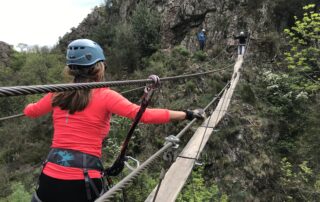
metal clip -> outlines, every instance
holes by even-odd
[[[154,82],[153,83],[151,86],[153,88],[158,88],[160,85],[160,78],[156,75],[151,75],[147,78],[150,79]]]
[[[150,100],[153,94],[154,90],[160,86],[160,78],[158,76],[154,75],[151,75],[147,78],[150,79],[154,82],[152,84],[148,84],[144,89],[144,91],[143,100],[148,101]]]
[[[125,159],[124,163],[127,167],[128,169],[132,171],[136,169],[140,166],[140,162],[136,159],[130,156],[125,156]],[[128,162],[128,160],[131,160],[135,162],[136,164],[136,166],[135,167],[131,166]]]

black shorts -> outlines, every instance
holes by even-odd
[[[40,200],[44,202],[86,202],[93,201],[98,198],[92,188],[90,188],[92,199],[88,201],[86,191],[85,184],[84,180],[62,180],[50,177],[42,173],[39,180],[39,187],[36,192]],[[100,193],[103,186],[101,179],[97,178],[92,178],[93,181],[97,188]]]

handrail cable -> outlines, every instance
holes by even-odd
[[[112,81],[102,82],[80,83],[57,84],[47,85],[40,85],[22,86],[4,87],[0,87],[0,97],[11,96],[27,95],[32,94],[36,94],[52,92],[58,92],[71,90],[84,89],[119,86],[132,85],[140,85],[154,82],[150,79],[140,79],[138,80],[134,80]],[[191,74],[176,76],[160,78],[160,81],[169,81],[179,79],[194,77],[212,73],[224,70],[228,68],[229,66],[223,68],[209,71],[205,72]]]
[[[5,117],[0,118],[0,121],[8,120],[11,119],[21,117],[25,115],[22,113],[19,114],[13,115]]]
[[[139,87],[132,89],[126,90],[119,93],[121,94],[125,94],[139,90],[143,89],[146,87],[144,86],[140,87]]]
[[[18,118],[24,116],[24,115],[25,114],[21,113],[19,114],[18,114],[10,116],[0,118],[0,121],[9,120],[9,119]],[[145,88],[145,86],[141,87],[140,87],[128,90],[121,92],[120,93],[120,94],[124,94],[132,92],[138,90]]]
[[[25,94],[26,93],[20,94],[14,94],[19,92],[18,87],[21,87],[25,89],[29,86],[31,90],[36,90],[37,87],[41,87],[46,88],[46,86],[51,89],[52,88],[60,88],[64,89],[64,86],[61,85],[67,85],[71,88],[75,87],[75,89],[68,89],[70,90],[74,90],[78,89],[75,84],[62,84],[58,85],[44,85],[25,86],[5,87],[0,87],[0,97],[3,96],[28,95],[26,94],[36,94],[36,92],[29,93]],[[220,69],[204,72],[186,75],[168,77],[160,78],[160,81],[172,81],[170,80],[185,78],[198,76],[224,70],[230,67],[232,65],[229,65],[225,67]],[[2,121],[20,117],[25,116],[23,115],[25,114],[21,113],[19,114],[0,118],[0,121]],[[144,88],[144,86],[140,87],[121,92],[121,94],[129,93]],[[109,82],[92,82],[92,84],[105,83],[111,83]],[[8,93],[7,89],[13,93],[13,94],[8,95],[2,93]],[[149,82],[150,79],[146,79],[144,80],[139,80],[140,81],[138,82],[142,81]],[[77,83],[80,84],[87,84],[91,86],[90,83]],[[128,80],[129,81],[138,81],[138,80]],[[60,90],[56,91],[53,92],[58,92],[60,91]],[[45,91],[47,92],[51,92],[53,91]],[[40,91],[42,92],[40,93],[46,93],[44,92]],[[122,82],[124,81],[120,81],[118,82]],[[83,88],[84,89],[88,87]],[[99,86],[102,87],[104,86]],[[25,92],[27,91],[22,91]]]
[[[169,148],[174,144],[170,142],[166,144],[154,154],[150,157],[137,168],[119,182],[104,194],[99,198],[95,202],[109,201],[109,199],[113,198],[114,194],[121,190],[126,186],[146,168],[156,159]],[[176,136],[176,137],[181,138],[191,126],[195,123],[197,119],[194,119],[188,123]],[[224,91],[228,86],[229,86],[230,82],[230,80],[224,87],[212,100],[203,110],[207,110],[221,95]]]

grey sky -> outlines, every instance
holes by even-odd
[[[16,45],[19,43],[25,43],[29,45],[52,46],[58,42],[59,36],[63,36],[66,32],[69,32],[71,27],[77,27],[82,20],[91,12],[94,7],[103,4],[104,0],[12,0],[8,1],[6,0],[0,2],[0,24],[1,28],[0,35],[0,41],[3,41],[12,45]]]

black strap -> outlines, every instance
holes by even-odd
[[[108,176],[116,176],[121,173],[124,167],[124,161],[126,160],[125,156],[128,146],[130,140],[133,134],[135,129],[139,122],[142,116],[148,105],[149,101],[150,100],[147,100],[143,99],[139,110],[135,117],[135,118],[125,139],[122,145],[122,147],[120,153],[115,161],[112,165],[111,167],[107,168],[104,172],[105,175]]]
[[[86,155],[84,155],[83,158],[83,165],[84,169],[83,167],[84,178],[86,191],[88,201],[89,200],[91,200],[92,199],[91,194],[89,182],[90,177],[89,179],[89,177],[87,167],[86,169],[87,164],[86,159]]]
[[[88,200],[91,200],[92,199],[90,187],[92,188],[97,198],[98,197],[101,195],[98,190],[92,179],[90,177],[88,173],[88,170],[87,169],[83,169],[84,176],[85,186],[87,197]],[[104,193],[104,190],[106,189],[103,188],[101,193]],[[104,187],[104,184],[102,184],[102,187]]]
[[[124,166],[124,162],[127,158],[125,157],[129,142],[133,134],[136,127],[137,126],[151,99],[154,91],[156,87],[160,86],[160,81],[159,77],[155,75],[148,76],[150,80],[151,79],[155,82],[151,85],[145,87],[144,92],[141,103],[140,108],[136,115],[132,124],[122,145],[120,153],[115,161],[112,166],[106,169],[105,168],[104,174],[107,176],[117,176],[123,170]]]
[[[87,166],[87,154],[84,154],[83,157],[83,165],[84,169],[83,169],[85,184],[86,192],[88,201],[89,200],[93,199],[92,198],[90,189],[90,185],[91,187],[95,193],[97,198],[98,197],[100,196],[100,195],[98,190],[96,186],[90,177],[88,173],[88,169],[86,168]]]
[[[92,198],[90,188],[89,178],[88,171],[87,169],[83,169],[84,176],[85,186],[87,197],[88,200],[91,200]]]
[[[31,202],[42,202],[38,196],[36,192],[35,191],[32,197]]]

